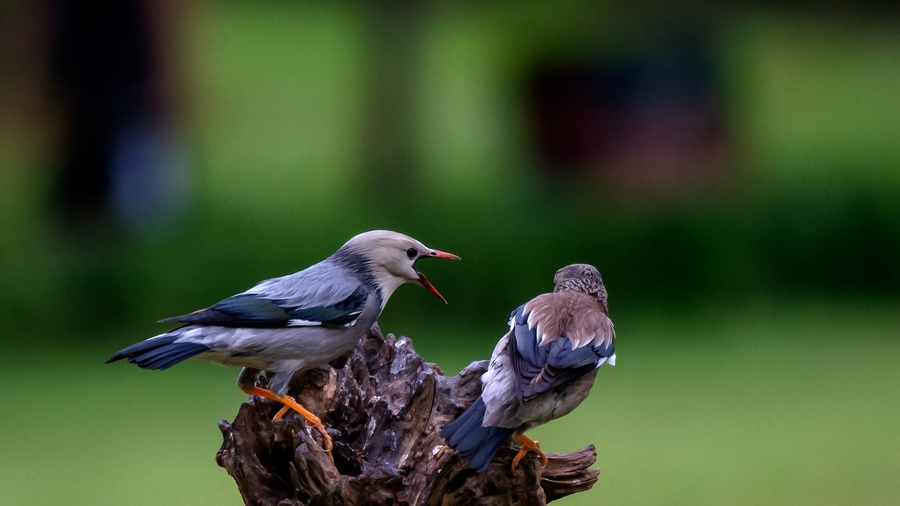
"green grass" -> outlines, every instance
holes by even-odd
[[[185,363],[176,374],[161,374],[123,366],[104,366],[107,350],[93,353],[29,353],[3,359],[0,377],[8,387],[2,398],[4,414],[0,421],[0,493],[5,504],[137,505],[180,504],[242,504],[234,482],[215,464],[214,455],[222,440],[215,423],[220,419],[233,417],[243,397],[234,385],[235,371],[202,363]]]
[[[900,440],[895,433],[900,424],[900,343],[895,339],[900,320],[896,307],[866,310],[824,305],[721,311],[679,319],[637,314],[617,314],[619,366],[602,370],[590,399],[571,415],[531,432],[547,452],[566,452],[590,444],[597,445],[600,479],[591,492],[565,500],[560,504],[891,504],[900,498]],[[124,364],[102,365],[111,349],[5,353],[0,361],[0,377],[6,386],[0,426],[0,494],[6,504],[241,504],[235,485],[213,459],[221,440],[216,421],[233,417],[243,396],[234,385],[236,370],[200,363],[186,363],[164,373],[142,371]],[[457,340],[451,335],[430,337],[417,341],[419,351],[451,372],[490,349],[489,341]]]

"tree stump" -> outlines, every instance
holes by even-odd
[[[510,504],[539,505],[592,488],[600,472],[589,468],[597,459],[593,445],[570,454],[547,454],[550,463],[543,469],[534,453],[523,459],[514,475],[511,470],[511,461],[517,450],[511,440],[482,474],[466,466],[451,449],[441,453],[444,442],[439,433],[442,426],[455,418],[481,394],[480,378],[489,361],[475,361],[454,377],[445,377],[440,369],[416,354],[408,337],[383,336],[376,324],[351,352],[326,366],[295,375],[289,393],[324,421],[334,442],[333,461],[323,450],[318,432],[308,433],[301,417],[288,414],[280,421],[271,420],[281,405],[255,397],[241,406],[234,422],[219,421],[224,440],[215,460],[235,479],[245,504],[265,506],[322,505],[506,505]]]

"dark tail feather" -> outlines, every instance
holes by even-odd
[[[118,352],[105,363],[109,363],[127,358],[129,362],[137,365],[142,368],[154,370],[164,370],[178,363],[205,351],[210,350],[208,346],[197,343],[178,343],[174,342],[180,335],[163,334],[159,336],[137,343]]]
[[[486,406],[480,396],[474,404],[454,421],[444,426],[441,430],[441,435],[450,447],[456,450],[462,459],[471,467],[481,471],[486,469],[504,442],[516,431],[512,428],[490,427],[483,427]]]

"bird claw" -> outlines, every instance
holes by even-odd
[[[451,448],[447,445],[442,445],[433,458],[435,459],[433,460],[440,460],[446,450],[450,449]]]
[[[334,464],[334,458],[332,452],[333,446],[333,442],[330,436],[327,432],[324,424],[317,420],[306,420],[307,433],[312,437],[310,429],[316,429],[321,435],[323,445],[323,449]],[[292,429],[292,435],[296,435],[296,434]]]
[[[331,460],[334,461],[332,453],[333,446],[333,442],[324,425],[318,418],[308,419],[304,416],[305,421],[308,429],[314,429],[319,432],[323,443],[323,448]],[[283,407],[282,411],[287,411]]]
[[[319,432],[322,439],[324,450],[333,463],[334,459],[332,454],[333,442],[324,425],[318,418],[308,419],[304,416],[306,423],[308,429],[313,428]]]
[[[515,473],[519,463],[524,456],[530,451],[536,452],[542,462],[541,468],[544,469],[548,463],[548,458],[541,450],[538,441],[533,440],[521,434],[516,437],[522,443],[522,447],[514,458],[512,464],[512,472]]]
[[[293,410],[299,414],[306,422],[308,428],[312,427],[319,431],[323,440],[323,447],[329,457],[333,460],[331,451],[333,447],[332,441],[326,430],[324,425],[318,417],[306,409],[290,396],[280,396],[269,390],[256,387],[246,387],[239,384],[242,390],[251,395],[262,397],[280,402],[283,406],[276,414],[273,418],[273,421],[282,419],[289,409]]]

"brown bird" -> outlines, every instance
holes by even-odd
[[[487,372],[482,375],[483,390],[481,396],[456,420],[443,427],[441,433],[450,448],[454,448],[468,465],[481,471],[486,469],[499,449],[512,435],[523,445],[512,464],[513,471],[527,451],[536,451],[546,466],[547,459],[536,442],[524,435],[526,430],[571,413],[588,395],[600,366],[606,364],[615,365],[614,341],[614,327],[608,316],[607,292],[597,268],[586,264],[575,264],[561,268],[554,276],[554,292],[540,295],[513,311],[510,321],[510,330],[496,345]]]

